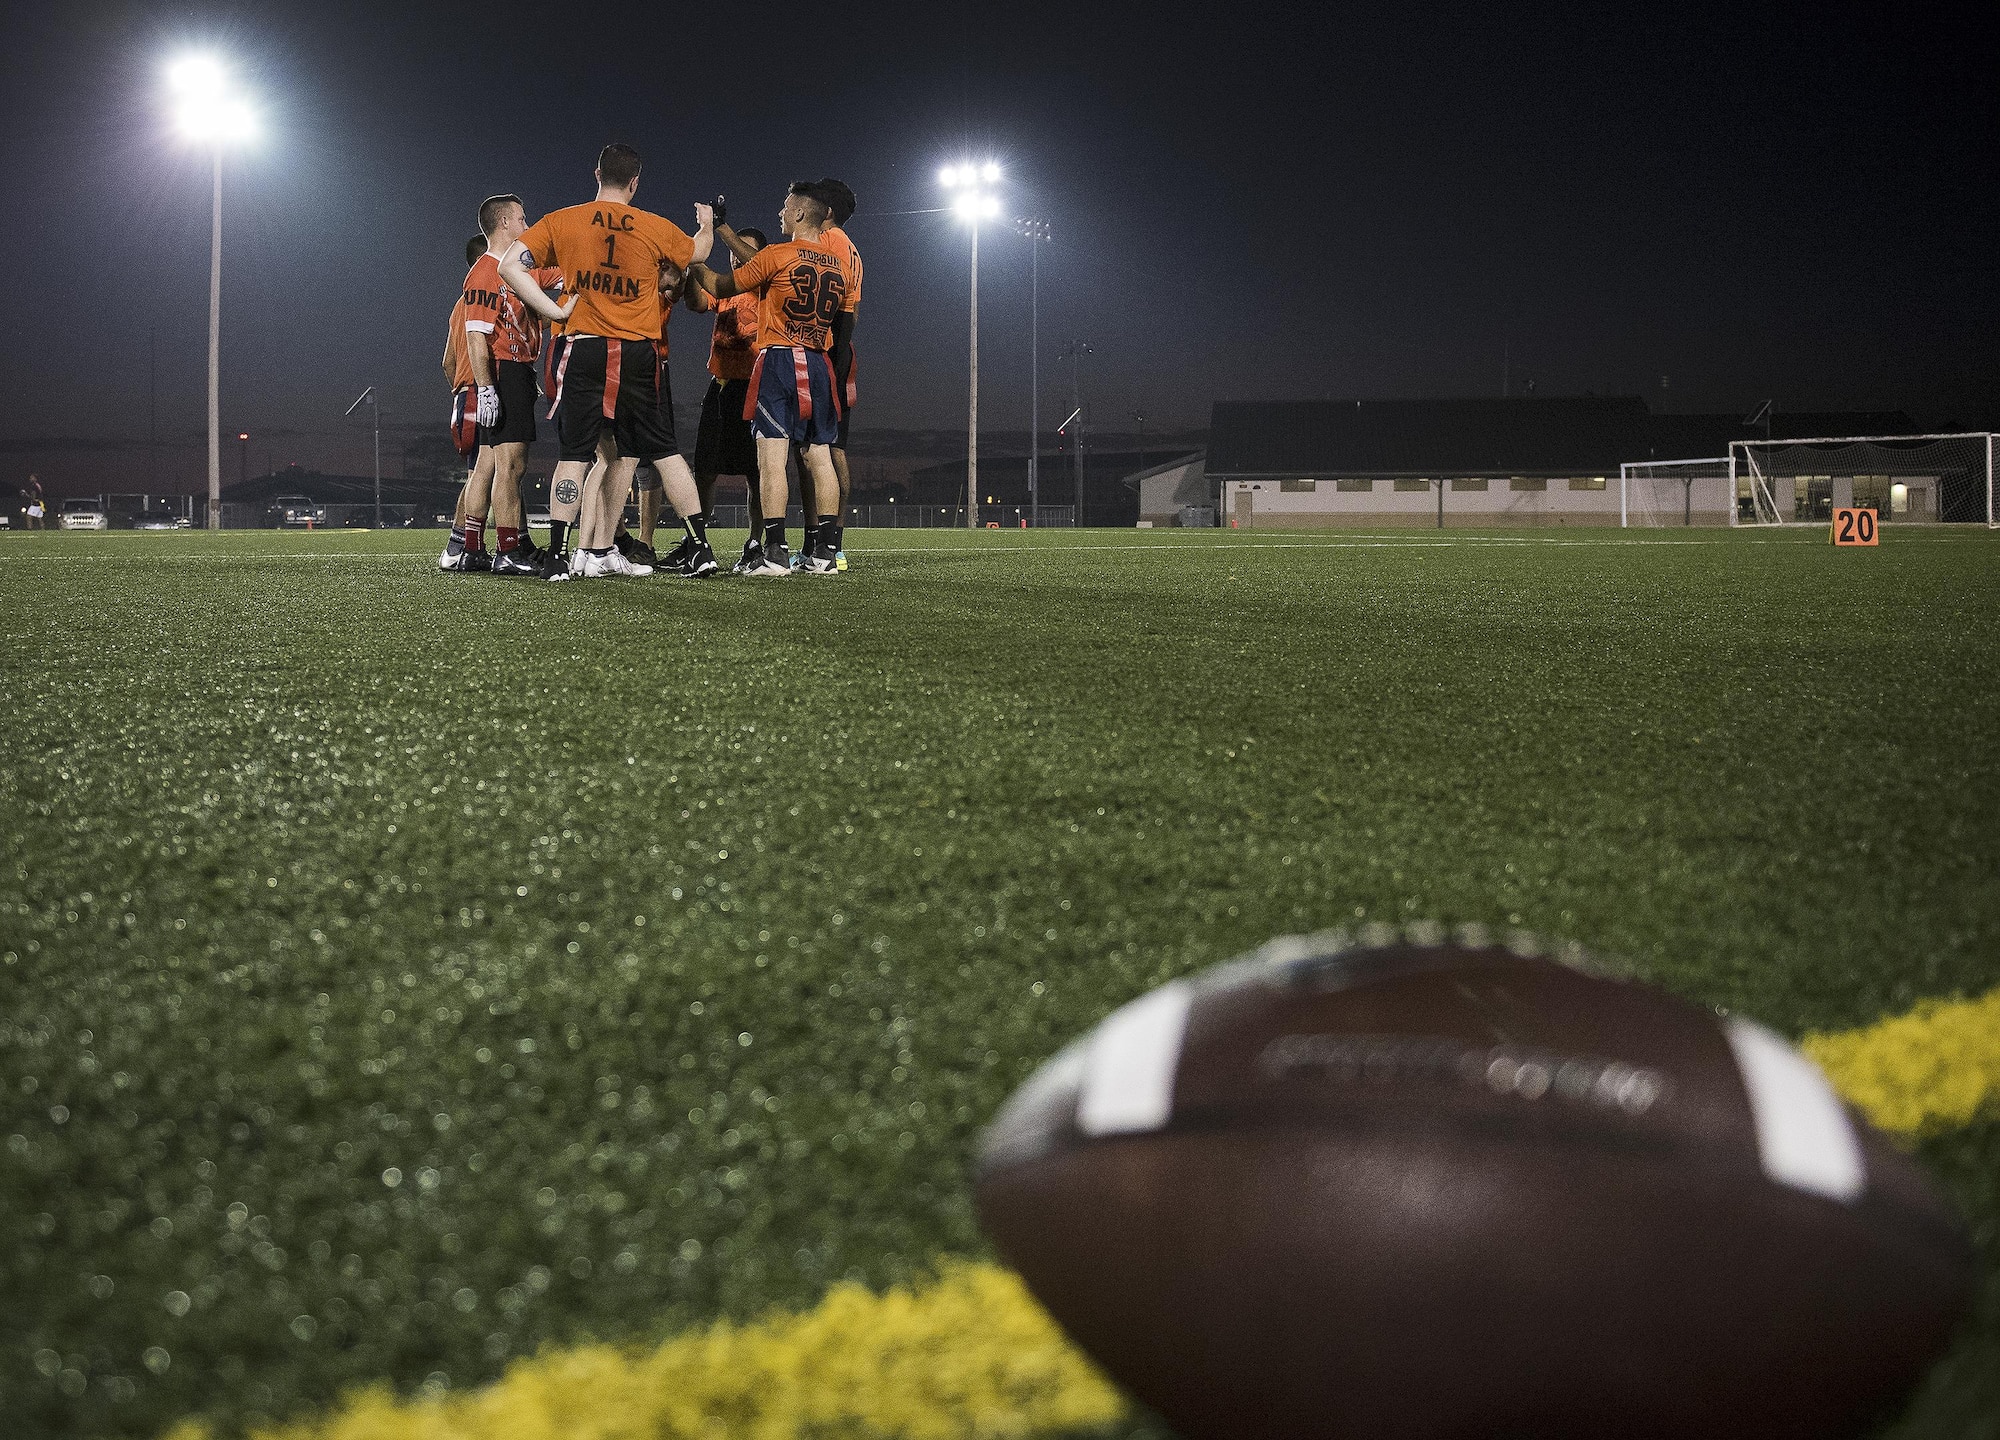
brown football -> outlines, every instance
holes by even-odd
[[[1246,959],[1154,991],[1116,1012],[1027,1081],[987,1132],[976,1196],[985,1229],[1056,1319],[1109,1374],[1191,1440],[1353,1437],[1359,1440],[1602,1440],[1606,1437],[1822,1437],[1858,1434],[1903,1398],[1946,1345],[1973,1292],[1973,1250],[1960,1224],[1911,1159],[1843,1106],[1813,1063],[1767,1029],[1512,944],[1415,928],[1409,935],[1279,940]]]

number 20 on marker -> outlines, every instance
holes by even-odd
[[[1879,542],[1879,531],[1876,513],[1871,507],[1841,507],[1833,510],[1831,536],[1836,547],[1878,546]]]

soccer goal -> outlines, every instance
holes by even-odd
[[[1732,524],[1829,524],[1833,508],[1856,506],[1873,509],[1883,523],[1981,523],[1996,526],[1995,437],[1989,432],[1911,436],[1739,441],[1731,443]]]
[[[1701,459],[1623,463],[1620,478],[1620,526],[1630,528],[1730,524],[1733,505],[1733,483],[1729,457]]]

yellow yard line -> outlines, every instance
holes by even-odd
[[[736,1326],[725,1322],[669,1339],[650,1352],[601,1344],[550,1350],[513,1364],[498,1382],[476,1391],[400,1400],[382,1386],[351,1395],[334,1414],[253,1432],[253,1440],[804,1440],[825,1435],[863,1435],[891,1440],[1009,1440],[1107,1426],[1125,1413],[1124,1401],[1088,1360],[1075,1351],[1013,1273],[990,1263],[945,1261],[934,1281],[877,1294],[851,1284],[836,1286],[811,1310]],[[1968,1123],[2000,1098],[2000,989],[1978,1000],[1937,1002],[1854,1031],[1808,1035],[1801,1043],[1848,1099],[1885,1129],[1917,1137]],[[206,1426],[187,1421],[164,1440],[214,1440]]]
[[[1969,1123],[2000,1098],[2000,989],[1977,1000],[1925,1002],[1909,1013],[1848,1032],[1807,1035],[1800,1045],[1826,1072],[1840,1093],[1883,1129],[1909,1136],[1926,1136]]]

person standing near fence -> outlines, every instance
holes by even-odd
[[[25,529],[40,530],[44,528],[44,519],[47,507],[45,494],[37,475],[31,474],[27,479],[24,489],[24,499]]]

